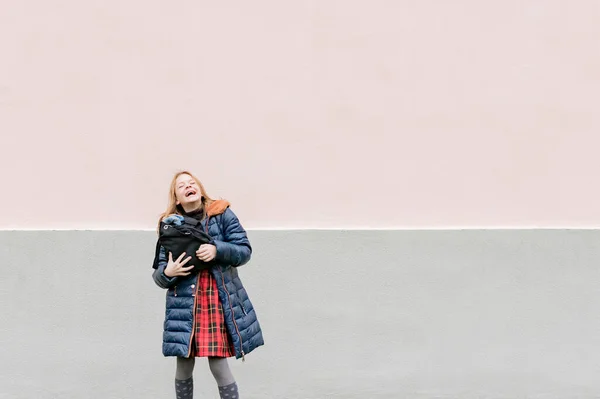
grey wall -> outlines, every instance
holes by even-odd
[[[232,365],[244,398],[464,398],[600,398],[600,271],[600,231],[474,231],[251,231],[250,235],[255,251],[252,262],[239,270],[259,314],[267,345]],[[0,398],[171,398],[175,360],[162,358],[161,345],[164,293],[150,278],[155,235],[150,232],[0,231],[1,332]],[[196,368],[197,398],[217,398],[216,388],[204,360]]]

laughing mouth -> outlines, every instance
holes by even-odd
[[[185,197],[189,197],[189,196],[197,194],[196,193],[196,191],[192,190],[188,192],[185,195]]]

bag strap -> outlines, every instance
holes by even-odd
[[[196,219],[188,216],[182,215],[184,220],[184,225],[189,225],[195,227],[197,227],[200,223],[201,222]]]

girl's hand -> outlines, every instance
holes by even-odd
[[[182,276],[186,276],[190,274],[189,270],[190,270],[195,266],[183,267],[191,258],[191,256],[187,257],[186,259],[182,261],[183,257],[186,255],[184,251],[177,259],[178,260],[173,261],[172,254],[173,253],[169,252],[169,258],[168,263],[163,273],[168,277]]]
[[[197,257],[201,260],[205,262],[208,262],[212,260],[216,257],[216,246],[215,246],[211,244],[202,244],[196,252]]]

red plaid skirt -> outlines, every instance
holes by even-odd
[[[216,281],[209,270],[202,270],[199,275],[196,290],[196,308],[194,328],[194,335],[191,356],[198,357],[230,357],[234,355],[233,346],[225,325],[224,319],[223,308],[218,296],[218,291]]]

